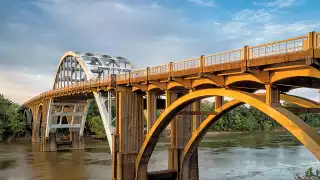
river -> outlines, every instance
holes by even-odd
[[[215,135],[207,135],[203,140],[199,149],[199,163],[200,179],[203,180],[215,179],[220,180],[246,179],[251,180],[288,179],[294,179],[294,173],[303,173],[310,167],[320,169],[320,164],[312,154],[292,136],[286,132],[259,133],[231,133]],[[26,142],[19,142],[11,144],[0,143],[0,180],[30,180],[34,179],[43,180],[100,180],[110,179],[111,167],[111,155],[108,148],[107,141],[102,141],[86,139],[86,146],[85,151],[41,153],[36,146]],[[162,139],[158,144],[153,154],[149,164],[149,170],[158,170],[167,168],[168,145],[166,139]]]

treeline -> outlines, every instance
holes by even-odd
[[[255,108],[245,105],[241,105],[222,116],[210,129],[212,131],[225,131],[229,132],[234,131],[244,131],[248,132],[257,131],[271,131],[281,127],[277,122],[273,120],[263,113]],[[26,129],[26,121],[22,113],[18,111],[18,104],[4,98],[4,96],[0,94],[0,139],[10,140],[21,135],[25,135]],[[85,128],[85,134],[89,135],[93,135],[98,138],[105,138],[105,133],[104,128],[97,105],[94,101],[89,109],[87,116],[87,122]],[[317,114],[307,114],[309,113],[299,115],[305,122],[314,127],[320,128],[320,116]],[[208,101],[202,101],[200,106],[200,110],[204,112],[213,111],[213,103]],[[116,113],[116,109],[114,105],[112,108],[112,116],[115,117]],[[294,106],[294,105],[286,103],[285,102],[284,106]],[[157,116],[160,116],[160,111],[157,111]],[[203,114],[202,119],[204,119],[207,117]],[[115,120],[111,123],[115,126]]]
[[[242,105],[230,111],[224,115],[211,127],[211,131],[244,131],[248,132],[257,131],[271,131],[281,127],[278,123],[265,114],[253,107],[244,105]],[[311,126],[316,127],[316,128],[320,127],[320,116],[317,114],[310,114],[299,114],[300,118],[302,119]],[[213,109],[213,103],[208,101],[201,101],[201,111],[209,111]],[[296,106],[289,103],[284,103],[283,106],[287,107],[292,106]],[[202,117],[206,119],[206,116]]]
[[[3,140],[10,141],[14,138],[18,137],[25,134],[26,128],[26,121],[22,113],[17,111],[19,110],[18,109],[19,105],[9,100],[4,98],[4,97],[1,93],[0,96],[0,140]]]
[[[260,111],[253,107],[244,105],[241,105],[222,116],[211,128],[210,131],[218,131],[233,132],[238,131],[242,132],[265,131],[269,131],[276,130],[282,127],[275,121]],[[97,138],[104,138],[105,134],[102,122],[100,116],[99,112],[95,103],[93,103],[94,105],[90,107],[87,120],[87,132],[91,132],[95,133]],[[320,127],[320,116],[317,114],[301,114],[300,117],[302,119],[311,126],[318,128]],[[213,111],[213,103],[209,101],[202,101],[200,105],[200,111],[204,112]],[[283,106],[295,106],[294,104],[284,103]],[[112,108],[113,117],[115,117],[115,107]],[[157,116],[160,117],[160,111],[157,111]],[[202,119],[204,119],[208,116],[204,115],[203,114]],[[113,122],[114,127],[116,122]]]

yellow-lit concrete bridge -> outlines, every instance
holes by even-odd
[[[60,128],[69,128],[71,134],[70,139],[73,149],[79,149],[83,148],[82,136],[87,112],[92,99],[96,100],[103,122],[112,154],[112,179],[123,180],[134,179],[138,180],[155,179],[199,179],[197,146],[210,127],[225,113],[242,104],[248,104],[260,110],[284,127],[313,153],[316,158],[320,160],[320,137],[315,129],[308,125],[292,112],[281,106],[280,100],[291,102],[303,108],[318,109],[320,106],[318,102],[287,94],[290,90],[302,87],[320,89],[320,33],[310,32],[306,35],[254,46],[245,46],[239,49],[210,55],[205,55],[185,60],[137,70],[132,63],[124,58],[98,54],[86,53],[67,52],[60,60],[54,79],[53,89],[31,99],[24,104],[25,112],[32,130],[32,141],[40,143],[42,151],[55,151],[57,147],[56,130]],[[148,172],[148,162],[161,134],[170,123],[170,146],[168,156],[168,169],[157,172]],[[206,120],[200,121],[200,116],[196,114],[200,109],[200,100],[210,97],[215,97],[214,108]],[[111,116],[111,105],[116,103],[116,117]],[[117,124],[114,132],[111,126],[111,121],[114,117]],[[163,109],[162,113],[157,120],[156,109]],[[265,94],[256,94],[256,90],[265,90]],[[224,97],[228,97],[233,99],[225,104]],[[147,134],[144,133],[144,122],[146,118]],[[182,110],[189,113],[179,114]]]

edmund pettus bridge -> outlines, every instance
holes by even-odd
[[[300,97],[286,94],[291,90],[302,87],[320,89],[320,32],[310,32],[305,35],[293,38],[252,46],[245,46],[239,49],[210,55],[204,55],[186,60],[140,69],[136,69],[133,63],[121,57],[89,53],[67,52],[59,61],[53,83],[53,89],[37,96],[24,103],[23,107],[27,121],[32,129],[32,143],[39,143],[41,151],[56,151],[59,143],[55,135],[59,129],[67,129],[70,134],[69,139],[71,149],[83,149],[83,133],[87,112],[92,100],[96,100],[112,154],[112,180],[180,179],[187,180],[199,179],[198,162],[198,145],[211,126],[225,113],[242,104],[247,104],[258,109],[280,124],[294,136],[312,152],[316,158],[320,160],[320,136],[315,129],[311,127],[296,115],[298,111],[319,112],[320,103]],[[164,170],[155,172],[148,172],[148,163],[161,134],[170,124],[170,145],[168,153],[168,168]],[[199,111],[200,107],[200,101],[209,97],[215,97],[214,107],[206,119],[200,121]],[[291,109],[282,106],[280,101],[286,101],[299,106]],[[111,107],[114,103],[116,107],[116,117],[112,117]],[[156,112],[160,108],[161,114],[157,119]],[[224,102],[224,97],[232,98],[229,102]],[[114,118],[116,125],[114,130],[111,124]],[[258,90],[265,90],[265,93],[257,93]],[[144,130],[145,119],[146,123],[146,134]]]

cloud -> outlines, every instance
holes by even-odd
[[[263,3],[259,2],[254,2],[255,5],[267,7],[283,8],[286,8],[292,6],[295,2],[295,0],[273,0],[275,1],[271,1],[261,2]]]
[[[213,2],[215,1],[205,0],[188,0],[186,1],[194,3],[200,6],[207,7],[217,7],[217,5]]]
[[[265,42],[301,35],[320,27],[318,22],[313,20],[297,21],[293,22],[283,21],[277,12],[271,12],[265,9],[248,9],[235,11],[228,16],[221,19],[208,18],[208,20],[192,20],[189,13],[180,8],[178,9],[168,8],[155,3],[150,3],[144,0],[132,1],[107,1],[97,0],[93,1],[67,0],[38,0],[31,3],[23,1],[22,5],[23,10],[14,8],[0,17],[0,80],[0,92],[9,98],[21,103],[28,98],[52,87],[53,74],[58,62],[63,53],[70,50],[85,52],[94,52],[124,57],[134,62],[137,66],[142,68],[184,59],[205,54],[210,54]],[[208,3],[214,1],[202,1]],[[0,9],[3,7],[0,1]]]

